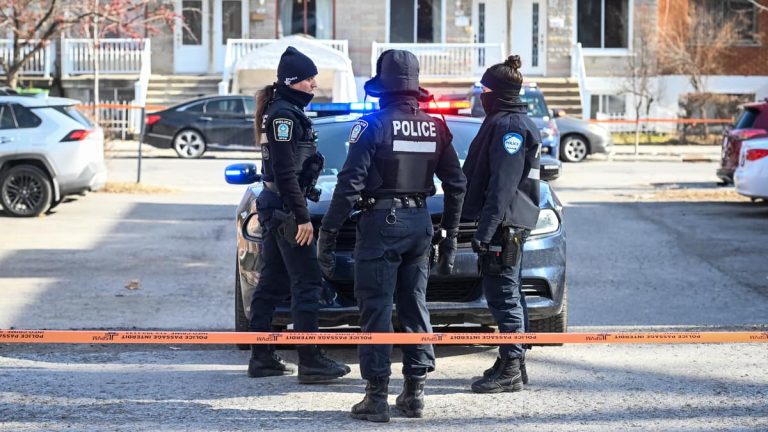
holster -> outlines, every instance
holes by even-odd
[[[512,226],[500,226],[492,238],[488,253],[479,257],[479,269],[481,275],[495,276],[499,276],[508,268],[517,266],[522,249],[524,241],[525,230],[516,228]]]
[[[278,234],[284,238],[292,247],[298,247],[298,244],[296,240],[296,236],[298,232],[298,225],[294,216],[291,212],[275,209],[273,216],[279,223],[277,228]]]

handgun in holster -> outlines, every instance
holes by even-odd
[[[517,266],[519,257],[522,249],[524,230],[518,229],[512,226],[500,226],[492,238],[488,252],[479,258],[479,268],[481,275],[497,276],[501,275],[506,268]]]
[[[298,245],[296,238],[298,231],[298,225],[292,212],[278,209],[275,209],[273,215],[275,219],[279,224],[277,230],[280,236],[281,236],[293,247],[297,247]]]

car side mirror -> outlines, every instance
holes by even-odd
[[[225,179],[228,184],[247,185],[261,181],[261,175],[258,173],[256,164],[252,163],[239,163],[230,165],[225,168]]]

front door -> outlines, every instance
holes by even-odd
[[[248,0],[215,0],[213,5],[214,31],[214,72],[222,72],[225,60],[227,41],[230,39],[243,39],[248,38]]]
[[[476,2],[473,11],[473,21],[475,25],[475,42],[480,43],[502,43],[507,55],[513,54],[520,55],[523,64],[522,73],[530,75],[543,75],[545,71],[546,57],[545,37],[546,15],[546,2],[542,0],[511,0],[512,8],[510,19],[511,27],[511,48],[507,49],[509,42],[506,13],[508,5],[508,0],[482,0]]]
[[[206,73],[209,69],[210,35],[209,22],[210,0],[176,0],[176,11],[181,10],[180,18],[176,20],[174,43],[175,47],[174,56],[174,70],[178,73]]]

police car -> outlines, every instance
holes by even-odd
[[[547,181],[542,181],[540,195],[541,212],[536,228],[525,245],[522,279],[531,321],[531,332],[565,332],[567,324],[567,290],[565,277],[566,263],[565,257],[566,243],[562,204]],[[496,325],[489,311],[481,289],[476,254],[472,251],[470,243],[476,229],[475,222],[461,222],[458,240],[459,246],[453,273],[449,276],[430,275],[427,291],[427,305],[430,311],[432,323],[436,325],[467,323],[485,325]],[[237,331],[248,331],[251,299],[260,275],[263,264],[261,257],[261,228],[257,216],[256,199],[262,188],[256,164],[242,163],[226,167],[225,176],[228,183],[249,185],[237,209],[236,225],[237,247],[235,290],[235,319]],[[338,237],[334,280],[324,280],[320,314],[320,326],[327,327],[347,325],[358,326],[358,313],[354,294],[353,273],[355,234],[355,221],[347,220]],[[325,157],[325,167],[317,183],[322,193],[319,203],[309,202],[308,207],[316,232],[329,205],[336,181],[336,177],[346,158],[350,131],[359,115],[320,117],[313,122],[319,136],[318,149]],[[447,123],[454,137],[454,146],[462,162],[466,157],[470,143],[480,127],[481,119],[456,116],[446,116]],[[439,194],[428,199],[428,207],[435,225],[439,223],[443,205],[439,182],[435,182]],[[290,303],[287,298],[285,303],[275,312],[275,323],[280,329],[290,324]]]

